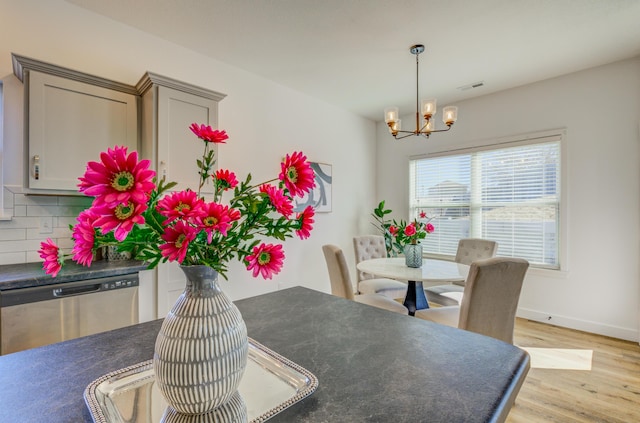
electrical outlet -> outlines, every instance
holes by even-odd
[[[41,217],[40,220],[40,233],[42,234],[46,234],[53,233],[53,219],[52,215],[47,217]]]

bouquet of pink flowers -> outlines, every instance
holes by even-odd
[[[419,217],[412,221],[398,220],[387,220],[386,215],[391,214],[392,210],[385,208],[385,201],[381,201],[374,210],[372,215],[377,223],[373,224],[381,231],[385,239],[388,255],[395,256],[402,253],[405,245],[410,244],[416,244],[421,240],[426,238],[427,234],[433,233],[435,230],[434,226],[429,222],[433,219],[428,217],[424,211],[419,212]]]
[[[282,245],[262,242],[262,238],[274,238],[281,241],[295,233],[301,239],[309,238],[315,212],[311,206],[294,215],[293,197],[303,196],[315,186],[314,174],[303,152],[288,153],[281,164],[278,178],[252,186],[250,173],[241,184],[233,172],[225,169],[214,171],[215,159],[211,143],[225,143],[228,137],[225,131],[214,130],[209,126],[194,123],[189,128],[204,144],[204,155],[197,162],[200,178],[198,191],[187,190],[172,192],[175,183],[157,179],[149,160],[139,160],[136,152],[127,153],[127,148],[117,146],[101,154],[101,162],[89,162],[84,176],[80,177],[79,191],[94,198],[91,207],[79,214],[76,225],[71,227],[74,245],[70,255],[64,254],[50,238],[42,242],[40,252],[45,272],[55,277],[62,267],[65,257],[69,256],[76,262],[85,266],[90,266],[97,250],[105,246],[116,245],[119,252],[130,252],[133,259],[145,261],[151,269],[161,262],[176,261],[183,265],[208,265],[225,277],[229,261],[236,259],[243,262],[255,278],[259,274],[268,280],[282,269],[284,257]],[[209,177],[214,181],[214,194],[210,202],[199,193]],[[233,195],[226,205],[222,201],[222,193],[233,189]]]

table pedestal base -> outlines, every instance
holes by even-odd
[[[416,310],[426,309],[430,308],[424,292],[423,285],[423,281],[408,281],[407,292],[403,304],[409,311],[409,315],[414,316]]]

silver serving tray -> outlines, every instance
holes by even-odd
[[[248,421],[252,423],[263,422],[313,393],[318,385],[318,380],[312,373],[253,340],[249,337],[248,364],[238,390],[247,407]],[[159,423],[168,405],[155,385],[152,359],[107,374],[97,379],[87,386],[84,393],[84,398],[95,423]]]

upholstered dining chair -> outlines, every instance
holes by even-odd
[[[357,291],[361,294],[381,294],[391,298],[404,298],[407,291],[407,284],[399,281],[387,278],[379,278],[361,271],[357,271]],[[387,257],[386,245],[384,237],[379,235],[362,235],[353,237],[356,265],[364,260]]]
[[[366,294],[354,295],[353,288],[346,260],[343,251],[337,246],[329,244],[322,247],[327,265],[331,287],[331,292],[333,295],[398,313],[408,315],[408,309],[398,302],[390,298],[380,294]]]
[[[455,262],[468,265],[475,261],[493,257],[497,254],[498,244],[496,241],[478,238],[468,238],[459,240],[455,258]],[[465,282],[454,282],[451,284],[441,285],[425,288],[425,294],[429,302],[433,302],[437,304],[446,306],[459,304],[462,298]]]
[[[487,259],[474,261],[471,265],[464,289],[464,293],[460,306],[449,306],[425,309],[416,311],[415,317],[478,333],[498,339],[508,343],[513,343],[513,333],[518,302],[525,275],[529,265],[528,261],[523,259],[503,257],[495,257]]]

